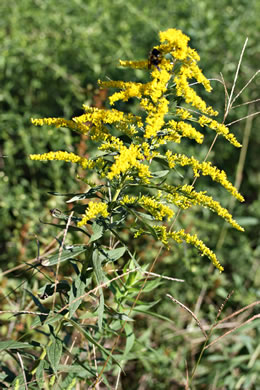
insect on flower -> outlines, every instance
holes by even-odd
[[[154,48],[150,51],[148,61],[148,67],[150,70],[152,66],[156,66],[159,71],[161,69],[157,66],[161,63],[162,57],[162,53],[158,49]]]

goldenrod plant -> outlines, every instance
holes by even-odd
[[[32,161],[62,161],[79,165],[80,174],[78,178],[86,191],[67,195],[67,203],[74,206],[68,210],[52,210],[53,217],[66,223],[54,224],[65,232],[58,253],[41,261],[40,267],[57,267],[54,276],[50,272],[46,277],[49,281],[36,293],[28,291],[39,311],[31,325],[42,329],[48,336],[47,343],[38,342],[39,355],[31,357],[34,364],[13,381],[14,389],[29,382],[43,388],[48,381],[49,387],[74,389],[77,384],[83,388],[94,388],[100,381],[108,388],[117,388],[120,375],[128,360],[135,359],[140,352],[136,346],[133,319],[135,313],[148,313],[153,303],[141,302],[140,297],[141,292],[151,292],[161,283],[161,279],[147,280],[152,270],[142,263],[137,246],[125,240],[124,231],[129,231],[128,237],[139,240],[144,236],[150,236],[164,248],[171,251],[175,245],[186,243],[195,247],[200,255],[208,257],[215,267],[222,273],[223,268],[214,252],[197,235],[183,229],[176,229],[174,223],[179,210],[187,210],[199,205],[214,212],[236,229],[242,231],[243,229],[226,209],[206,191],[197,191],[195,187],[196,178],[208,175],[213,181],[218,183],[235,198],[242,202],[243,197],[228,179],[226,173],[207,161],[200,161],[193,156],[185,153],[176,153],[176,144],[180,144],[185,137],[202,145],[206,128],[212,130],[236,147],[242,146],[228,127],[214,119],[219,114],[198,95],[193,85],[201,84],[207,92],[211,91],[210,82],[203,74],[198,65],[200,58],[197,52],[189,46],[189,37],[174,28],[159,33],[160,43],[152,48],[149,58],[143,61],[120,61],[121,66],[139,69],[149,73],[150,79],[144,83],[117,81],[99,81],[100,88],[112,88],[116,90],[109,98],[110,108],[99,108],[84,106],[84,113],[69,120],[62,118],[32,119],[32,123],[38,126],[48,125],[71,129],[87,137],[87,141],[97,148],[90,147],[87,157],[61,150],[29,155]],[[129,99],[137,99],[141,108],[137,115],[122,109]],[[74,272],[62,281],[59,277],[59,266],[65,262],[69,263]],[[82,235],[82,241],[72,244],[67,244],[67,235],[75,232]],[[190,185],[182,179],[186,169],[193,172],[194,180]],[[116,387],[106,373],[119,372]],[[28,348],[32,345],[22,341],[14,344],[13,348]],[[78,343],[80,336],[85,340],[83,344]],[[73,337],[73,332],[78,332],[79,336]]]
[[[189,38],[179,30],[170,29],[160,33],[160,44],[154,47],[147,61],[120,61],[121,66],[147,70],[151,73],[151,80],[146,83],[115,81],[100,81],[100,88],[115,88],[120,90],[109,97],[110,105],[114,106],[117,101],[127,102],[131,98],[137,98],[140,105],[140,115],[135,115],[115,108],[101,109],[84,106],[85,113],[70,120],[59,118],[32,119],[32,123],[39,126],[46,124],[61,127],[67,127],[87,136],[97,143],[97,150],[88,158],[64,151],[53,151],[43,154],[29,155],[32,160],[50,161],[55,160],[75,163],[83,167],[90,189],[80,195],[81,199],[94,198],[89,203],[85,204],[83,213],[77,217],[77,226],[85,229],[91,234],[91,224],[96,223],[113,236],[115,228],[118,236],[125,226],[127,219],[132,215],[134,222],[131,227],[135,238],[144,234],[152,234],[156,240],[160,240],[168,248],[171,244],[171,240],[181,243],[185,241],[196,247],[202,255],[206,255],[221,272],[223,269],[215,255],[196,235],[191,235],[183,230],[177,231],[167,228],[168,224],[172,221],[178,208],[187,209],[197,205],[208,208],[223,218],[235,228],[242,231],[244,230],[221,205],[204,191],[197,192],[193,185],[174,185],[174,170],[179,166],[192,168],[195,177],[209,175],[213,181],[218,182],[239,201],[244,201],[243,197],[228,180],[225,172],[205,161],[201,162],[194,157],[174,152],[174,145],[186,137],[202,144],[204,137],[203,131],[206,127],[221,135],[235,147],[242,146],[226,126],[213,119],[218,113],[203,100],[188,83],[194,79],[210,93],[211,89],[210,83],[198,66],[199,56],[195,50],[189,47]],[[177,105],[181,98],[185,106]],[[95,178],[96,182],[90,183],[91,178]],[[75,203],[80,198],[74,198]]]

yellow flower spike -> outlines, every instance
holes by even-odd
[[[220,265],[220,264],[216,256],[213,251],[208,248],[203,242],[203,241],[199,240],[196,234],[192,235],[185,233],[183,229],[177,232],[170,232],[166,235],[170,238],[174,239],[177,243],[181,243],[184,241],[192,245],[198,249],[202,256],[207,256],[212,262],[215,267],[221,272],[225,269]]]
[[[182,65],[182,66],[179,73],[174,77],[174,81],[176,85],[176,95],[178,96],[182,96],[187,104],[190,104],[198,109],[202,112],[209,115],[214,116],[218,114],[216,110],[215,112],[212,107],[208,107],[202,98],[198,96],[196,92],[190,87],[188,82],[188,78],[192,78],[193,76],[192,74],[187,67],[187,65]]]
[[[148,62],[147,60],[143,61],[127,61],[119,60],[120,66],[127,67],[135,69],[147,69],[148,67]]]
[[[221,171],[216,167],[209,162],[204,162],[200,163],[198,160],[193,157],[190,158],[185,155],[179,154],[172,154],[172,152],[168,150],[166,153],[166,157],[170,168],[173,168],[177,164],[184,166],[190,165],[194,172],[195,177],[199,177],[201,173],[204,176],[208,175],[213,179],[211,180],[218,182],[229,192],[240,201],[244,201],[243,197],[237,190],[227,179],[226,173],[223,170]]]
[[[169,207],[165,205],[153,198],[144,195],[138,200],[138,204],[139,204],[145,209],[150,212],[150,213],[156,220],[161,221],[162,221],[165,216],[169,220],[173,217],[174,213],[174,211]]]
[[[83,134],[87,134],[90,128],[86,125],[81,123],[75,123],[75,122],[71,120],[67,120],[63,118],[47,118],[35,119],[31,118],[31,123],[37,126],[49,125],[53,125],[58,128],[61,127],[67,127],[72,129]]]
[[[114,93],[113,95],[109,97],[111,107],[115,102],[119,100],[127,101],[131,98],[135,97],[140,98],[142,97],[142,93],[143,85],[142,83],[127,82],[119,81],[99,81],[100,87],[103,88],[119,88],[123,91]]]
[[[158,131],[162,128],[165,122],[164,119],[165,115],[168,111],[168,107],[169,103],[167,99],[163,97],[158,101],[158,103],[157,110],[154,110],[148,111],[148,115],[146,119],[146,129],[144,137],[148,139],[156,136]]]
[[[132,196],[126,195],[121,199],[120,203],[123,205],[134,204],[136,201],[137,203],[138,197],[134,196]]]
[[[93,169],[95,165],[95,162],[79,156],[73,153],[69,153],[65,151],[59,151],[55,152],[51,151],[51,152],[43,154],[32,154],[28,157],[32,160],[45,161],[51,161],[55,160],[58,161],[62,161],[76,163],[82,166],[82,168],[86,169],[88,168]]]
[[[186,137],[192,139],[194,139],[197,143],[201,144],[202,143],[204,138],[203,134],[202,134],[189,124],[185,122],[181,121],[177,122],[173,120],[170,120],[168,123],[169,126],[174,130],[181,134],[181,136]]]
[[[233,227],[240,231],[245,231],[232,217],[228,210],[221,206],[219,202],[214,200],[211,196],[206,195],[206,191],[196,192],[193,186],[189,185],[185,185],[180,187],[177,192],[175,187],[165,184],[163,188],[167,193],[167,195],[164,195],[168,202],[172,203],[179,207],[183,209],[187,209],[193,206],[200,205],[209,209],[217,214],[227,222]]]
[[[214,130],[219,134],[220,134],[226,139],[234,146],[236,147],[240,147],[243,146],[239,143],[234,135],[235,134],[230,133],[228,127],[223,124],[218,123],[216,120],[212,120],[212,119],[204,115],[201,115],[198,120],[198,122],[202,128],[203,127],[206,126]]]

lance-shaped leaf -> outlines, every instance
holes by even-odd
[[[59,263],[73,259],[86,251],[89,248],[85,245],[77,245],[73,246],[70,246],[69,249],[63,249],[61,255],[59,252],[54,255],[53,255],[48,258],[41,261],[41,265],[44,266],[52,266],[58,263],[59,261]]]
[[[47,355],[52,368],[56,374],[57,370],[57,367],[60,361],[60,359],[62,355],[62,351],[63,347],[62,342],[58,337],[55,337],[52,333],[50,336],[50,345],[47,346]]]

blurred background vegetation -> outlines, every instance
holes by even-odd
[[[200,65],[208,79],[220,79],[221,72],[230,91],[245,38],[249,38],[235,90],[236,94],[255,73],[260,62],[259,51],[260,3],[256,0],[221,0],[214,2],[207,0],[159,1],[87,0],[0,0],[0,80],[1,84],[0,99],[0,182],[0,269],[4,271],[30,260],[37,255],[36,236],[42,249],[55,237],[56,232],[39,221],[47,218],[50,208],[59,207],[60,198],[51,196],[48,191],[78,192],[79,184],[75,179],[75,166],[61,163],[36,163],[28,160],[28,154],[45,152],[51,150],[66,150],[87,154],[87,146],[80,137],[63,129],[33,127],[30,123],[30,117],[63,116],[67,118],[80,114],[83,103],[100,107],[106,105],[106,91],[100,93],[97,88],[97,79],[143,80],[144,72],[117,68],[119,59],[146,59],[151,48],[158,42],[158,32],[170,28],[180,29],[191,38],[191,44],[201,56]],[[179,388],[185,377],[185,360],[193,362],[198,352],[198,333],[185,312],[164,297],[168,292],[192,309],[198,308],[199,318],[211,324],[221,304],[231,289],[235,291],[227,306],[227,314],[260,298],[260,238],[259,234],[260,218],[260,163],[259,152],[260,148],[259,119],[253,118],[235,123],[231,128],[240,141],[249,142],[244,148],[245,162],[240,159],[240,152],[219,137],[209,159],[220,168],[225,169],[230,180],[241,184],[240,190],[246,200],[244,204],[232,205],[227,194],[202,180],[198,181],[196,188],[206,189],[226,207],[233,207],[234,216],[246,229],[245,235],[225,227],[221,219],[205,211],[182,213],[177,223],[190,231],[196,229],[206,244],[215,249],[226,270],[220,275],[191,249],[176,247],[159,262],[155,272],[174,277],[185,279],[185,285],[169,282],[158,287],[155,294],[160,301],[156,308],[159,314],[169,316],[174,324],[159,320],[142,318],[136,325],[136,331],[146,340],[147,350],[127,367],[124,388],[156,389]],[[255,325],[236,333],[216,348],[208,351],[198,370],[198,388],[209,388],[209,384],[216,383],[216,389],[256,389],[256,374],[260,365],[256,358],[253,365],[250,359],[259,344],[259,326]],[[219,121],[224,117],[224,89],[218,81],[212,81],[213,92],[206,97],[208,103],[220,112]],[[208,131],[206,140],[202,147],[186,142],[187,153],[201,159],[205,157],[214,135]],[[237,105],[257,99],[260,78],[253,81],[237,100]],[[258,110],[256,103],[235,108],[225,122],[229,123]],[[13,274],[0,280],[3,294],[15,288],[27,275]],[[138,246],[145,262],[156,254],[156,244],[141,239]],[[6,310],[8,304],[4,299],[1,303]],[[2,336],[7,332],[4,325],[1,331]],[[190,183],[191,176],[184,179]]]

